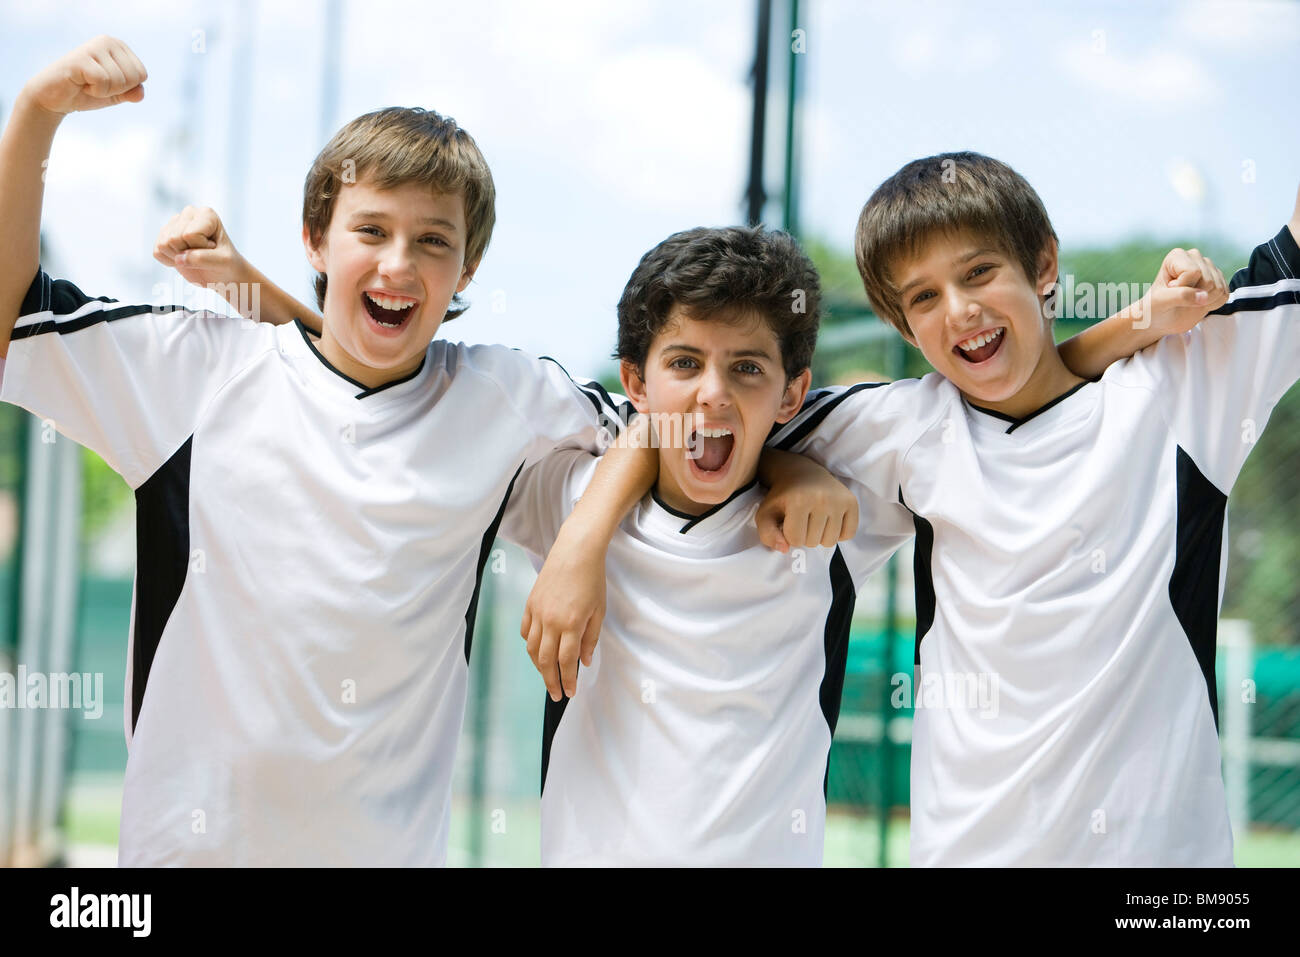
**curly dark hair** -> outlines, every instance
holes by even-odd
[[[730,319],[752,313],[762,317],[778,340],[787,378],[791,380],[811,365],[820,318],[820,280],[815,266],[789,233],[758,227],[695,228],[673,234],[644,255],[628,281],[618,305],[619,333],[615,358],[631,362],[642,373],[653,339],[667,324],[674,305],[683,308],[692,319]]]

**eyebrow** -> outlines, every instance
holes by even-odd
[[[390,218],[388,214],[382,211],[374,210],[360,210],[353,213],[349,218],[354,221],[358,219],[386,219]],[[457,229],[457,225],[447,219],[432,217],[422,217],[416,221],[422,225],[428,225],[441,226],[453,230]]]
[[[983,255],[994,254],[998,253],[998,250],[988,247],[983,247],[970,252],[954,260],[954,264],[964,264]],[[923,276],[908,283],[899,290],[899,297],[903,298],[912,288],[925,282],[926,278]]]
[[[776,361],[771,355],[762,349],[744,349],[732,351],[728,355],[733,358],[760,358],[770,361]],[[670,344],[661,349],[665,353],[674,351],[685,352],[693,355],[704,356],[705,350],[684,344]]]

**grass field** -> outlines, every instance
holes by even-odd
[[[121,795],[120,783],[111,780],[81,782],[70,791],[65,818],[67,841],[75,848],[71,862],[101,866],[112,863],[110,853],[117,840]],[[489,819],[494,811],[505,811],[495,816],[499,829],[485,828],[479,837],[478,863],[484,866],[536,866],[539,862],[537,801],[503,803],[487,809]],[[835,867],[877,866],[879,850],[879,823],[874,816],[856,814],[833,806],[827,820],[824,864]],[[1300,833],[1254,830],[1237,842],[1235,856],[1238,867],[1300,867]],[[453,807],[451,843],[448,858],[449,866],[470,866],[476,863],[469,823],[475,818],[467,801]],[[890,821],[887,840],[889,866],[906,866],[908,855],[908,820],[903,816]]]

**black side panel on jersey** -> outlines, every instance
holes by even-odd
[[[829,570],[832,598],[824,628],[825,669],[819,692],[820,705],[832,737],[836,728],[841,705],[852,619],[856,598],[852,577],[838,545],[832,557]],[[828,793],[829,754],[823,784],[824,796]]]
[[[517,479],[522,471],[524,463],[520,464],[510,481],[500,507],[493,520],[483,535],[476,571],[475,585],[465,617],[466,624],[465,641],[465,658],[468,665],[470,658],[470,653],[483,574],[492,546]]]
[[[545,701],[541,769],[541,787],[539,793],[544,792],[552,743],[559,724],[570,698],[564,696],[557,702],[552,700],[547,693]]]
[[[136,492],[137,558],[135,619],[133,636],[131,723],[133,732],[138,720],[152,663],[164,629],[178,600],[185,582],[190,560],[189,515],[189,496],[192,435]]]
[[[1218,724],[1215,664],[1221,550],[1227,497],[1204,476],[1181,446],[1177,451],[1177,529],[1175,562],[1169,583],[1169,594],[1174,611],[1188,639],[1204,677],[1216,728]]]
[[[914,583],[916,614],[915,664],[920,665],[919,649],[921,641],[933,625],[936,601],[932,570],[932,558],[934,539],[933,525],[913,511],[916,535],[914,549]],[[900,486],[898,502],[907,508]]]

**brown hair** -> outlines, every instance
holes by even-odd
[[[740,317],[750,313],[759,315],[778,339],[787,380],[795,377],[811,364],[820,318],[820,282],[815,266],[790,234],[757,227],[696,228],[673,234],[645,254],[628,281],[618,305],[619,332],[616,358],[632,362],[642,372],[654,337],[667,325],[673,306],[680,306],[696,319]]]
[[[365,178],[378,188],[389,189],[413,182],[438,193],[461,194],[464,203],[467,237],[464,261],[467,267],[476,267],[488,246],[495,219],[495,189],[489,167],[473,138],[453,120],[426,109],[390,107],[360,116],[343,127],[320,152],[307,175],[304,187],[303,222],[314,245],[319,245],[331,221],[335,203],[342,187]],[[328,277],[319,273],[314,283],[318,307],[323,309]],[[469,307],[455,294],[443,321],[455,318]]]
[[[1030,284],[1036,284],[1039,257],[1058,240],[1040,197],[1024,178],[1005,163],[971,151],[939,154],[909,162],[878,187],[862,209],[856,229],[855,246],[857,265],[868,297],[877,314],[912,339],[891,269],[899,260],[917,255],[933,234],[968,230],[993,244],[1019,263]]]

